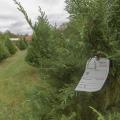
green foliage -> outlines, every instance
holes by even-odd
[[[110,113],[106,116],[104,116],[94,108],[92,107],[89,108],[92,109],[93,112],[96,113],[97,117],[98,115],[97,120],[119,120],[120,118],[120,113]]]
[[[9,37],[8,33],[3,33],[5,34],[1,34],[0,37],[0,61],[1,61],[10,56],[11,55],[16,53],[16,48],[13,44],[9,39]]]
[[[38,22],[36,22],[34,29],[33,38],[32,36],[32,41],[28,49],[28,53],[26,59],[28,62],[29,63],[33,65],[40,66],[44,66],[44,59],[49,59],[50,57],[50,55],[51,51],[49,43],[51,35],[50,37],[50,26],[46,17],[44,13],[44,11],[43,13],[40,9],[41,16],[38,17]]]
[[[2,41],[0,41],[0,61],[1,61],[8,57],[10,54],[6,46],[5,47],[5,43]]]
[[[92,111],[98,115],[98,116],[97,120],[105,120],[104,116],[95,109],[92,107],[89,108],[93,110]]]
[[[28,92],[30,93],[27,93],[27,98],[28,104],[30,107],[31,109],[32,107],[31,112],[31,116],[33,117],[30,117],[36,120],[46,120],[51,119],[51,117],[50,113],[52,109],[52,106],[55,100],[54,101],[54,97],[55,97],[53,93],[55,91],[52,91],[48,88],[49,89],[41,88],[38,86],[36,87],[35,87]]]
[[[120,1],[119,0],[116,0],[112,1],[108,1],[109,6],[108,9],[110,11],[108,15],[108,19],[109,17],[108,21],[109,19],[108,25],[110,29],[110,36],[114,38],[112,39],[115,39],[119,44],[120,46]]]
[[[25,50],[27,48],[27,44],[25,40],[24,39],[20,39],[22,40],[17,41],[16,46],[17,44],[17,47],[21,50]]]
[[[41,117],[41,119],[48,119],[50,116],[52,119],[63,120],[71,120],[69,119],[78,120],[86,120],[90,119],[95,120],[96,116],[88,109],[88,106],[92,106],[100,110],[101,113],[105,114],[112,111],[116,112],[119,110],[120,94],[119,95],[120,87],[120,58],[119,37],[119,20],[120,22],[119,11],[120,6],[118,0],[115,0],[115,2],[111,2],[108,0],[66,0],[67,5],[66,9],[70,15],[70,22],[64,25],[58,29],[55,27],[50,26],[45,13],[40,10],[40,15],[37,22],[33,26],[24,9],[20,3],[15,2],[19,6],[19,10],[24,14],[26,19],[30,25],[33,29],[33,38],[31,43],[29,46],[26,59],[28,63],[39,68],[42,72],[45,71],[46,76],[58,82],[56,85],[57,91],[53,94],[57,95],[52,98],[56,101],[52,101],[52,105],[45,100],[45,96],[49,96],[46,92],[37,96],[35,93],[37,103],[37,107],[33,104],[34,110],[33,108],[33,114],[37,114],[36,113],[34,109],[39,111],[38,107],[39,105],[43,108],[49,113],[44,118],[44,114],[41,112],[34,116]],[[98,92],[94,93],[77,93],[77,96],[74,92],[75,85],[79,80],[83,73],[87,59],[96,55],[99,53],[103,56],[101,57],[106,57],[110,59],[111,63],[109,75],[106,83],[102,90]],[[105,118],[94,109],[92,108],[93,111],[99,115],[98,120],[104,120]],[[42,97],[49,107],[42,105],[45,104],[38,101],[38,100],[42,101]],[[52,97],[47,98],[50,102]],[[64,85],[69,84],[66,86]]]
[[[11,55],[15,54],[17,50],[14,44],[8,39],[6,40],[5,41],[5,46],[6,46],[8,50]]]
[[[76,115],[74,112],[68,117],[64,115],[61,116],[63,117],[59,120],[74,120],[74,119]]]
[[[106,119],[107,120],[119,120],[120,118],[120,113],[112,113],[108,115]]]
[[[74,91],[73,90],[73,86],[72,84],[70,85],[65,85],[63,89],[60,90],[58,95],[56,95],[56,100],[57,100],[55,104],[54,102],[53,108],[50,114],[51,114],[51,115],[53,119],[54,120],[56,119],[61,120],[75,120],[77,116],[77,112],[76,112],[79,108],[78,106],[76,109],[74,105],[77,104],[75,97],[76,96]]]
[[[108,80],[110,82],[104,86],[106,87],[104,88],[99,92],[95,94],[91,94],[93,95],[89,98],[89,104],[84,101],[83,100],[83,104],[81,104],[82,107],[87,109],[87,106],[84,106],[84,104],[88,104],[86,105],[92,104],[98,108],[103,112],[107,111],[108,110],[112,110],[112,106],[116,107],[117,109],[117,104],[119,103],[120,99],[119,94],[118,92],[120,87],[118,86],[120,75],[119,77],[120,72],[118,68],[120,68],[120,63],[119,61],[120,57],[120,53],[118,53],[119,49],[117,43],[118,43],[116,38],[112,36],[114,36],[114,34],[110,35],[110,30],[112,30],[109,25],[109,19],[108,15],[111,14],[109,10],[108,9],[109,4],[108,3],[106,0],[97,0],[93,1],[85,0],[87,1],[81,0],[67,0],[67,11],[70,13],[71,21],[73,21],[77,28],[76,30],[78,30],[78,36],[80,36],[81,40],[85,46],[86,50],[88,54],[85,56],[88,57],[95,56],[98,51],[100,52],[111,60],[112,67],[111,65],[110,68],[110,72]],[[84,111],[84,116],[89,116],[88,118],[84,118],[82,119],[86,119],[86,120],[90,118],[89,113]],[[119,27],[118,23],[115,27]],[[101,97],[103,102],[99,102],[102,100],[100,99]],[[95,97],[96,98],[95,101],[93,98]],[[118,21],[119,21],[119,19],[115,19]],[[118,4],[117,7],[119,6]],[[117,15],[117,10],[116,13]],[[94,100],[94,104],[93,103]]]

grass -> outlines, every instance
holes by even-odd
[[[43,88],[49,87],[49,84],[46,83],[46,81],[41,80],[37,69],[28,65],[25,61],[24,58],[25,60],[26,51],[18,51],[15,55],[9,58],[1,63],[0,64],[0,120],[21,120],[18,114],[22,111],[22,112],[27,111],[25,110],[29,108],[24,107],[24,103],[26,99],[26,95],[25,94],[30,91],[34,87],[39,85],[41,88],[45,87]]]

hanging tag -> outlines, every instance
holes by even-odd
[[[82,91],[91,92],[95,92],[101,90],[107,78],[109,71],[109,67],[110,63],[109,59],[105,58],[101,58],[97,59],[95,56],[94,58],[92,58],[87,62],[85,71],[80,81],[75,90],[76,91]]]

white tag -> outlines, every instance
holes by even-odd
[[[97,61],[96,57],[93,58],[89,60],[88,61],[86,65],[86,69],[80,81],[75,90],[78,91],[94,92],[101,90],[107,78],[109,72],[109,68],[110,62],[107,58],[101,58],[98,60]]]

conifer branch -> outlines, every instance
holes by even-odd
[[[22,6],[21,3],[16,0],[13,0],[14,2],[18,7],[17,8],[24,16],[27,22],[32,29],[33,30],[34,30],[34,26],[32,25],[32,21],[31,20],[28,16],[25,10]]]

